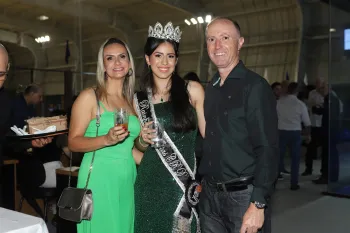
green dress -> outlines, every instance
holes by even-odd
[[[89,181],[88,188],[92,190],[94,207],[92,219],[89,221],[83,221],[77,225],[78,233],[134,233],[134,185],[136,177],[136,166],[132,154],[132,150],[135,138],[139,135],[140,129],[140,125],[136,116],[130,115],[129,119],[128,130],[131,132],[124,142],[113,146],[105,147],[96,151],[93,167]],[[91,161],[93,152],[89,152],[85,154],[80,167],[77,186],[81,188],[85,187],[87,176]],[[101,102],[100,104],[104,110],[101,116],[99,131],[99,136],[107,134],[109,130],[114,124],[114,113],[106,111]],[[89,124],[84,137],[96,137],[96,121],[94,118]]]
[[[182,191],[172,176],[163,164],[154,148],[149,147],[144,154],[142,161],[138,169],[138,173],[135,185],[135,233],[171,233],[173,226],[173,215],[183,195]],[[154,104],[155,113],[160,123],[161,122],[169,136],[182,154],[192,171],[195,169],[195,145],[197,130],[192,131],[185,133],[179,133],[171,132],[171,126],[173,119],[170,102]],[[193,216],[192,225],[192,232],[196,232],[196,218]]]

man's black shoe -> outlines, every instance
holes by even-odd
[[[302,176],[308,176],[312,175],[312,171],[305,170],[301,175]]]
[[[314,184],[328,184],[328,179],[323,177],[321,177],[317,179],[312,181]]]
[[[293,190],[293,191],[301,189],[299,188],[301,187],[297,184],[292,184],[294,185],[291,185],[290,189]]]

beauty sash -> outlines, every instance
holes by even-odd
[[[199,217],[194,207],[197,205],[199,200],[200,184],[195,181],[195,174],[196,166],[192,172],[186,161],[166,132],[164,130],[163,137],[165,143],[160,147],[155,149],[164,165],[176,181],[178,185],[184,193],[174,213],[173,229],[171,233],[191,233],[191,223],[194,215],[197,221],[197,233],[200,233]],[[148,88],[147,93],[143,92],[138,92],[134,94],[134,99],[139,119],[142,125],[150,121],[155,121],[157,120],[152,102],[152,90]]]

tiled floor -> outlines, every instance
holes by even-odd
[[[272,200],[272,233],[345,233],[350,232],[350,200],[348,199],[336,198],[322,195],[321,192],[326,190],[326,185],[314,185],[310,180],[317,178],[318,173],[314,175],[306,177],[300,177],[300,190],[294,191],[290,190],[289,176],[285,176],[284,180],[278,182],[274,196]],[[314,165],[314,171],[319,171],[321,161],[317,160]],[[55,233],[55,229],[50,223],[48,226],[50,233]],[[301,161],[300,173],[304,171],[303,161]],[[348,169],[343,169],[341,173],[349,172]]]
[[[350,232],[350,199],[338,198],[322,195],[321,192],[326,190],[326,185],[314,185],[310,180],[317,178],[317,174],[312,176],[304,177],[300,177],[300,183],[301,189],[296,191],[291,191],[289,188],[289,177],[286,175],[284,180],[279,182],[272,203],[272,233],[343,233]],[[318,159],[314,164],[314,171],[319,171],[320,166],[320,162]],[[341,175],[344,178],[349,171],[342,166]],[[304,166],[302,161],[300,172],[304,172]]]

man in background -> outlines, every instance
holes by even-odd
[[[33,147],[42,147],[51,142],[53,138],[46,138],[33,140],[28,142],[24,141],[19,143],[10,142],[6,142],[6,135],[10,133],[11,122],[13,114],[13,110],[11,100],[5,88],[4,87],[4,83],[7,77],[10,65],[9,64],[9,58],[8,53],[4,46],[0,42],[0,101],[1,105],[0,106],[0,206],[2,206],[2,193],[7,190],[2,190],[1,186],[2,176],[1,168],[3,164],[3,157],[4,147],[9,147],[16,148],[17,150],[21,149],[25,149]]]
[[[340,124],[339,120],[343,109],[342,103],[339,99],[337,95],[331,89],[328,85],[328,83],[324,82],[324,86],[320,91],[324,97],[324,101],[323,108],[318,109],[317,113],[322,115],[322,121],[320,135],[322,145],[321,164],[321,176],[317,179],[312,181],[315,184],[326,184],[330,181],[331,182],[337,182],[339,174],[339,154],[337,149],[337,145],[339,136]]]
[[[316,83],[316,88],[310,92],[307,101],[310,112],[311,128],[311,141],[307,147],[307,151],[305,157],[305,162],[306,168],[302,175],[303,176],[308,176],[312,174],[313,170],[313,160],[317,158],[317,152],[318,148],[322,145],[321,137],[322,131],[321,127],[322,125],[322,116],[324,104],[324,96],[321,94],[325,87],[325,81],[321,78],[317,78]]]
[[[276,98],[277,101],[280,97],[282,93],[282,86],[280,82],[274,82],[271,86],[271,88]]]
[[[15,99],[13,108],[14,106],[13,124],[22,129],[25,124],[26,124],[25,120],[27,120],[33,117],[37,117],[35,106],[42,102],[42,98],[43,92],[41,87],[35,84],[31,84],[25,88],[24,93],[20,95]]]
[[[301,132],[303,123],[307,139],[307,143],[311,140],[310,135],[310,120],[307,108],[303,102],[297,98],[298,90],[298,84],[294,82],[291,82],[288,87],[287,95],[282,96],[277,102],[278,125],[279,133],[280,164],[279,168],[281,172],[285,170],[284,165],[284,156],[286,152],[288,146],[290,150],[291,162],[291,183],[290,190],[297,190],[301,187],[298,185],[299,173],[299,166],[301,153],[302,139]]]

